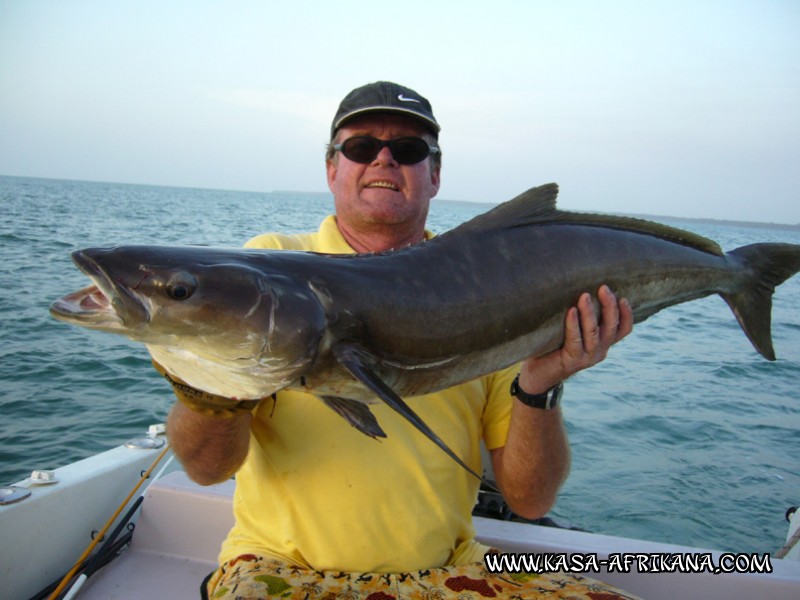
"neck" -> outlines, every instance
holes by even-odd
[[[370,231],[352,231],[338,223],[339,229],[347,243],[358,253],[373,253],[400,249],[424,241],[425,237],[424,229],[407,232],[399,231],[397,227],[376,228]]]

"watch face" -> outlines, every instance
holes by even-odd
[[[553,408],[557,407],[560,402],[563,392],[564,384],[560,382],[551,390],[548,404],[548,408]]]

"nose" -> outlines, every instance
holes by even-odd
[[[393,156],[389,147],[387,146],[383,146],[376,157],[373,161],[373,163],[398,165]]]

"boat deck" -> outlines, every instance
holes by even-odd
[[[231,512],[233,481],[203,488],[191,482],[182,471],[174,471],[156,482],[148,490],[130,547],[117,559],[88,580],[78,597],[88,600],[124,600],[136,598],[169,598],[173,600],[198,600],[200,582],[215,566],[219,545],[232,523]],[[664,573],[612,573],[588,574],[648,599],[701,598],[708,600],[727,600],[740,598],[783,599],[800,597],[800,562],[773,560],[774,573],[761,575],[731,575]],[[487,544],[518,552],[597,552],[602,559],[612,552],[708,552],[700,550],[595,534],[480,518],[475,518],[479,536]]]

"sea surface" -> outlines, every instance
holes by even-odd
[[[573,451],[572,473],[551,516],[595,532],[730,551],[773,552],[785,541],[785,509],[800,502],[800,276],[780,287],[773,301],[773,336],[779,360],[768,363],[753,350],[725,303],[718,296],[670,308],[643,323],[599,365],[572,378],[567,384],[563,404]],[[254,193],[6,177],[0,179],[0,485],[25,479],[33,469],[54,468],[107,449],[143,433],[151,423],[163,422],[173,399],[168,385],[153,371],[144,347],[120,337],[69,326],[50,318],[47,307],[55,298],[89,284],[69,260],[72,250],[127,243],[198,244],[238,247],[253,235],[267,231],[297,232],[314,230],[333,206],[330,195],[286,192]],[[758,241],[800,242],[800,230],[759,225],[683,221],[672,223],[717,240],[726,250]],[[487,209],[487,205],[434,200],[428,228],[440,233]]]

